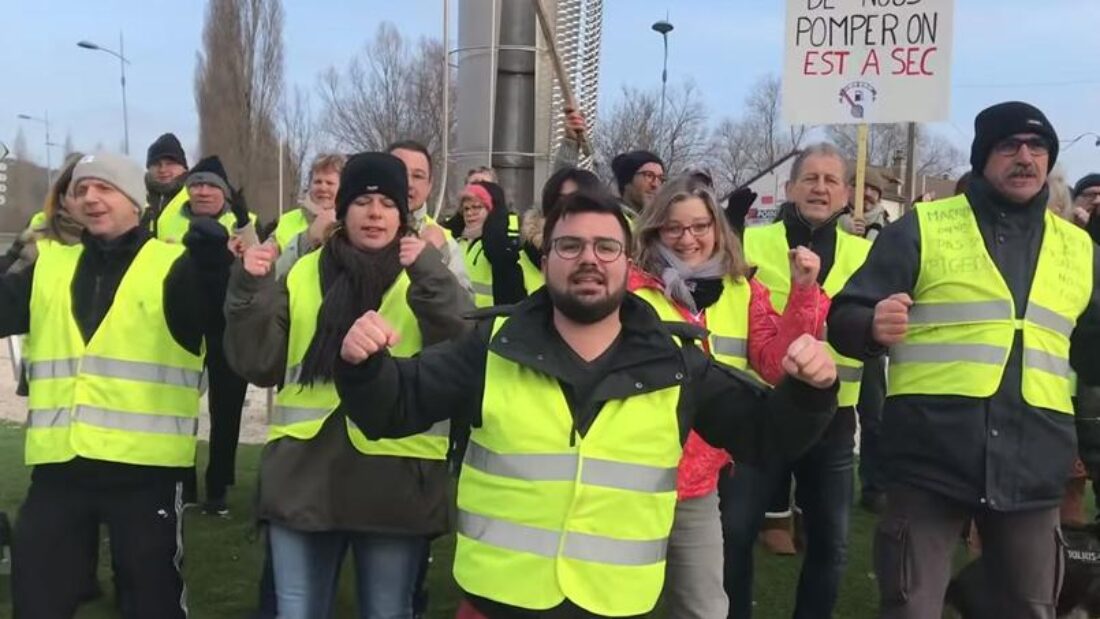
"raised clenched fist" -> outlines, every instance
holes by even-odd
[[[430,243],[438,249],[442,249],[446,242],[446,238],[441,228],[436,225],[427,225],[422,228],[420,232],[420,238]]]
[[[244,251],[243,258],[243,264],[245,271],[254,277],[259,278],[266,277],[272,270],[279,255],[278,247],[271,243],[262,243],[251,247]]]
[[[824,343],[818,340],[809,334],[804,334],[789,345],[786,355],[782,360],[782,366],[785,372],[793,378],[817,388],[826,388],[834,384],[837,378],[837,372],[835,362]]]
[[[400,339],[399,334],[377,312],[372,310],[364,314],[354,323],[345,336],[341,348],[341,358],[348,363],[358,365],[373,355],[388,347],[396,345]]]
[[[818,255],[804,246],[799,246],[789,250],[789,256],[792,284],[796,287],[803,287],[816,285],[821,263]]]
[[[907,332],[909,308],[914,304],[911,298],[907,293],[896,293],[882,300],[875,307],[872,329],[872,337],[880,345],[889,347],[904,341]]]
[[[427,245],[426,241],[416,236],[405,236],[399,240],[399,261],[402,267],[408,268],[415,262]]]

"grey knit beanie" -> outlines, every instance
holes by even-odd
[[[73,171],[71,184],[74,188],[81,180],[91,178],[96,179],[109,183],[129,198],[139,212],[143,209],[145,200],[145,170],[137,163],[122,155],[106,152],[98,152],[84,156],[78,161]]]

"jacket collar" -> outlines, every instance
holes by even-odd
[[[81,241],[86,251],[96,255],[108,258],[119,256],[135,254],[150,237],[150,232],[140,225],[131,229],[117,238],[109,240],[94,236],[86,230],[81,234]]]
[[[1029,225],[1040,225],[1045,215],[1046,208],[1049,198],[1049,185],[1044,185],[1041,191],[1027,203],[1022,205],[1010,201],[994,189],[992,185],[985,179],[981,177],[975,177],[968,186],[966,196],[978,219],[987,222],[996,221],[1003,216],[1007,220],[1017,221]]]
[[[651,305],[629,292],[624,298],[620,311],[622,330],[613,356],[604,368],[606,375],[600,390],[605,399],[621,398],[670,386],[683,381],[687,372],[681,349],[672,336],[691,337],[706,334],[702,329],[677,328],[662,322]],[[553,308],[548,292],[544,287],[507,311],[509,318],[490,340],[489,348],[492,352],[517,363],[560,380],[569,380],[561,368],[567,367],[566,358],[573,354],[553,325]]]
[[[782,219],[785,226],[789,246],[794,247],[801,245],[810,248],[823,246],[831,246],[835,244],[837,223],[843,211],[838,212],[820,226],[814,227],[804,218],[793,203],[788,202],[781,207]]]

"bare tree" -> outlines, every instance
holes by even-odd
[[[728,193],[748,180],[759,171],[750,153],[754,147],[749,129],[746,123],[727,118],[716,127],[712,135],[711,144],[711,171],[714,178],[716,191],[721,195]]]
[[[423,142],[435,156],[441,152],[443,131],[441,122],[444,96],[453,96],[453,89],[443,89],[443,46],[438,40],[423,38],[414,43],[404,38],[392,23],[384,22],[379,25],[374,37],[365,44],[361,53],[350,61],[342,72],[331,66],[320,78],[320,93],[324,106],[323,122],[320,128],[341,147],[351,150],[381,150],[394,141],[411,139]]]
[[[918,124],[917,131],[916,158],[918,175],[936,176],[952,173],[965,162],[965,155],[953,144],[941,136],[931,133]],[[868,164],[884,168],[893,166],[895,157],[903,156],[907,148],[908,134],[906,124],[877,124],[871,126],[868,135]],[[831,125],[826,130],[827,135],[845,154],[848,158],[854,161],[857,155],[857,125]]]
[[[264,218],[271,218],[276,212],[279,192],[287,189],[278,187],[278,132],[277,115],[283,95],[283,9],[280,0],[211,0],[208,5],[203,35],[203,51],[198,55],[195,83],[195,96],[200,118],[200,149],[203,154],[220,156],[235,185],[249,187],[250,206]]]
[[[315,124],[312,117],[308,93],[296,86],[293,98],[286,99],[280,113],[281,129],[284,142],[284,150],[286,169],[284,173],[292,184],[295,194],[302,188],[303,180],[302,176],[312,149]],[[290,195],[291,200],[297,195]]]
[[[664,122],[661,121],[661,89],[644,90],[623,86],[622,97],[608,115],[602,116],[594,140],[599,160],[609,162],[619,153],[639,149],[651,150],[663,158],[667,170],[676,173],[689,166],[703,163],[709,159],[710,143],[708,132],[708,114],[697,87],[693,82],[687,81],[672,89],[665,103]],[[602,170],[607,175],[611,170]]]
[[[765,170],[775,162],[802,145],[808,128],[801,126],[790,126],[782,124],[781,103],[781,81],[777,76],[770,74],[759,79],[745,100],[745,109],[742,121],[743,127],[747,135],[748,145],[746,153],[750,170],[755,173]]]

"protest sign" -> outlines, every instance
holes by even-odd
[[[954,0],[788,0],[786,22],[786,53],[783,83],[783,112],[785,120],[793,125],[923,122],[947,120],[950,107],[950,73],[953,30]]]

